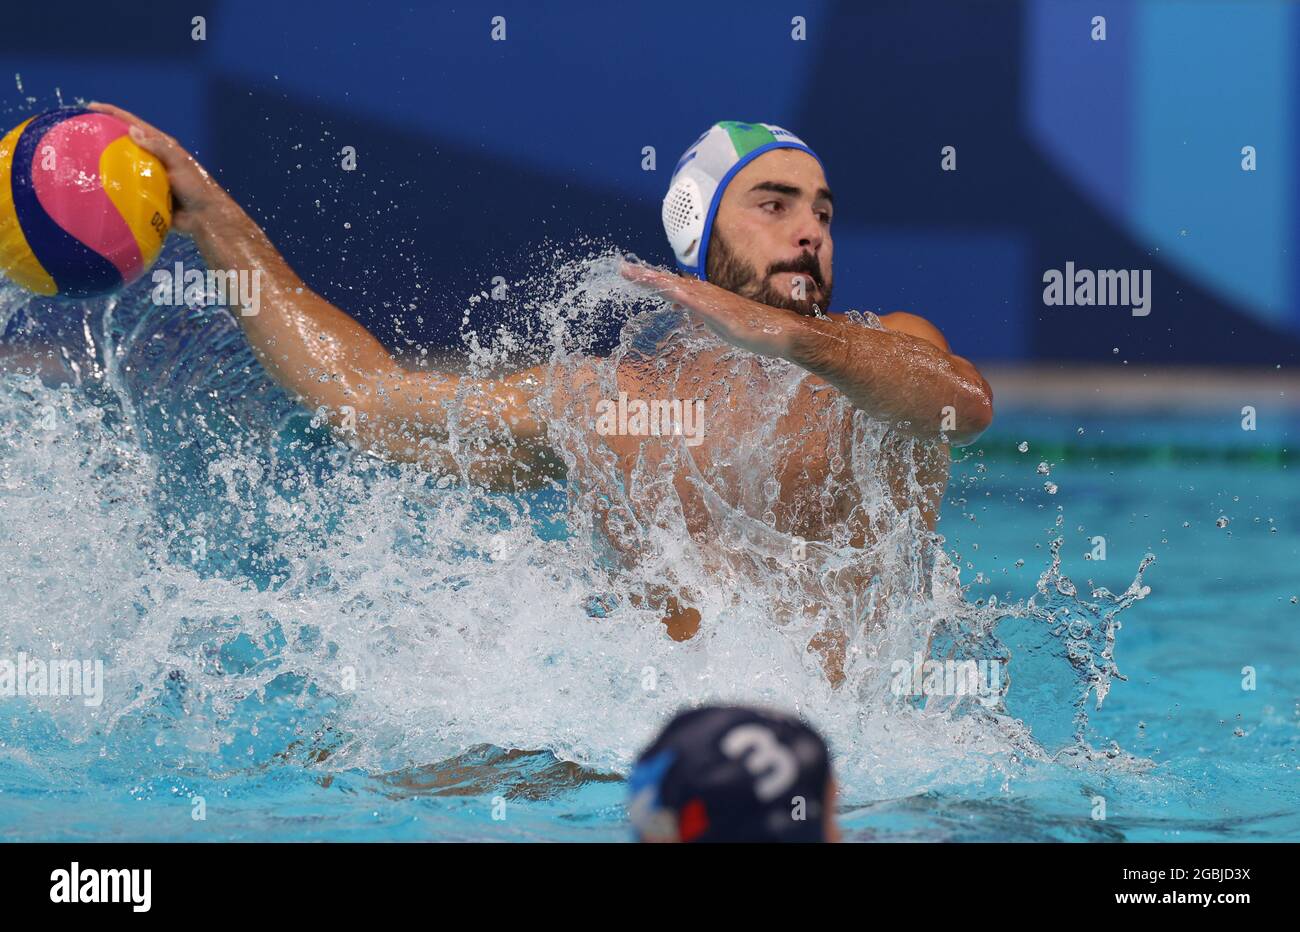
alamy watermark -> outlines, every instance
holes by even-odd
[[[93,660],[61,659],[46,660],[30,657],[24,652],[20,652],[15,659],[0,656],[0,698],[57,696],[64,697],[81,697],[86,707],[98,707],[103,701],[103,660],[98,658]]]
[[[173,270],[156,269],[150,278],[154,283],[152,298],[155,304],[173,306],[221,306],[238,305],[241,316],[256,316],[260,311],[261,270],[219,270],[191,268],[186,269],[182,262],[176,262]]]
[[[150,912],[152,869],[83,869],[77,861],[72,861],[68,869],[56,869],[51,874],[50,901],[54,903],[129,903],[135,913]]]
[[[1001,694],[1001,681],[1002,663],[997,660],[946,660],[924,659],[918,650],[911,659],[896,659],[891,666],[892,677],[891,690],[895,696],[925,697],[950,697],[973,696],[987,706],[997,702]]]
[[[617,399],[601,399],[596,406],[596,432],[602,436],[682,436],[686,445],[693,448],[703,442],[704,424],[704,404],[703,400],[659,399],[629,399],[626,392],[620,392]]]
[[[1146,317],[1151,311],[1151,270],[1104,270],[1076,269],[1073,261],[1067,261],[1064,270],[1050,269],[1044,272],[1042,280],[1046,286],[1043,293],[1044,304],[1050,306],[1107,306],[1130,307],[1132,316]]]

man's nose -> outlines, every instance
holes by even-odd
[[[802,215],[794,232],[795,244],[803,251],[810,251],[815,254],[819,251],[824,240],[824,229],[819,217],[810,209],[806,214]]]

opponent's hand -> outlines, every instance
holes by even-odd
[[[624,262],[621,268],[622,275],[630,281],[658,294],[667,300],[680,305],[726,342],[762,356],[789,358],[795,335],[806,326],[805,320],[797,313],[765,305],[698,279],[681,276],[645,265]]]
[[[198,162],[172,137],[134,115],[113,105],[99,102],[93,102],[87,105],[89,109],[119,118],[130,126],[130,136],[137,144],[157,157],[166,169],[174,203],[172,228],[183,234],[192,235],[206,223],[232,208],[239,210],[231,198]]]

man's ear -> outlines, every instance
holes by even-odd
[[[940,331],[932,324],[920,316],[906,312],[895,312],[879,317],[881,324],[887,329],[919,338],[928,342],[945,352],[950,352],[950,347]]]

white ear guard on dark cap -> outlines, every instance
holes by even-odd
[[[698,138],[678,162],[668,191],[662,204],[662,221],[679,268],[706,281],[707,253],[714,218],[719,203],[728,183],[745,165],[765,152],[779,148],[795,148],[817,157],[799,138],[780,127],[769,124],[723,121],[716,124]]]

